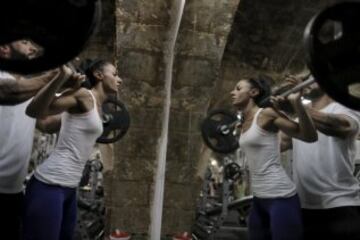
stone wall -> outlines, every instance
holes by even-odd
[[[114,170],[112,175],[111,196],[107,204],[107,217],[109,228],[117,227],[133,233],[147,233],[150,225],[150,203],[152,195],[152,191],[158,141],[162,120],[161,121],[164,93],[164,77],[163,46],[169,18],[168,12],[170,1],[157,0],[151,1],[131,0],[117,0],[115,9],[116,23],[115,53],[118,64],[120,75],[124,82],[124,89],[120,95],[126,104],[131,115],[131,126],[126,136],[115,145]]]
[[[163,47],[170,19],[169,12],[171,1],[158,0],[154,1],[117,0],[116,5],[116,55],[120,72],[124,82],[123,98],[129,109],[132,119],[131,128],[127,134],[115,147],[115,160],[108,214],[110,228],[120,227],[134,233],[147,233],[150,225],[150,206],[153,195],[153,180],[156,169],[156,157],[162,119],[164,95],[164,76]],[[189,231],[193,220],[195,203],[199,189],[195,177],[196,167],[202,142],[198,128],[201,117],[205,115],[219,72],[221,59],[238,1],[225,1],[205,0],[203,1],[187,1],[176,46],[176,55],[173,74],[173,84],[166,172],[166,176],[162,231],[164,235],[180,231]]]
[[[177,52],[175,61],[170,122],[165,193],[162,230],[164,234],[180,231],[189,231],[194,217],[196,200],[199,193],[199,183],[196,177],[197,166],[200,156],[200,150],[203,144],[199,128],[201,122],[206,112],[213,93],[216,81],[219,75],[220,65],[228,34],[231,28],[233,17],[239,1],[211,0],[198,1],[192,0],[186,2],[184,13],[177,42]]]

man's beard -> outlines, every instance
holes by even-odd
[[[20,52],[16,49],[10,45],[11,51],[11,55],[10,59],[17,60],[30,60],[31,58],[31,56],[29,56],[21,52]]]

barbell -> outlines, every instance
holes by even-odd
[[[203,139],[207,146],[216,152],[223,153],[229,153],[235,151],[239,146],[238,141],[232,131],[233,127],[234,127],[236,122],[240,120],[238,118],[236,115],[229,111],[221,109],[217,109],[210,112],[208,116],[203,120],[201,127],[201,131]]]
[[[321,11],[312,18],[307,25],[304,32],[304,44],[306,49],[306,53],[307,64],[317,82],[326,93],[335,100],[346,106],[356,110],[360,110],[360,93],[359,89],[360,75],[360,32],[357,23],[360,23],[360,0],[344,1],[328,7]]]
[[[278,95],[285,97],[308,86],[316,81],[320,86],[330,97],[346,106],[356,110],[360,110],[360,32],[356,24],[360,22],[360,1],[353,0],[337,3],[324,9],[314,16],[308,23],[304,32],[304,45],[307,51],[306,60],[312,75],[307,80],[284,92]],[[216,152],[223,153],[229,153],[234,151],[238,148],[237,139],[234,133],[235,125],[241,124],[242,118],[237,114],[222,110],[212,110],[202,123],[201,130],[204,141],[210,148]],[[265,98],[262,103],[268,102],[270,98]]]
[[[120,101],[114,98],[109,98],[103,103],[102,108],[103,134],[97,139],[97,143],[102,143],[106,144],[113,143],[117,141],[125,135],[128,130],[130,126],[130,117],[129,113],[124,104]]]

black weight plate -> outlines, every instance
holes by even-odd
[[[109,99],[105,101],[102,107],[103,113],[103,132],[101,136],[97,140],[98,143],[113,143],[117,141],[125,135],[128,130],[130,126],[130,116],[128,111],[123,103],[117,100],[113,99]]]
[[[307,54],[307,63],[309,68],[322,89],[331,97],[335,100],[353,109],[360,110],[360,93],[359,89],[360,75],[360,32],[358,26],[360,19],[360,1],[345,1],[326,8],[313,17],[306,27],[304,34],[304,42]]]
[[[209,148],[216,152],[221,153],[230,153],[234,151],[239,147],[237,138],[232,134],[232,131],[229,131],[229,134],[225,134],[220,131],[221,126],[230,124],[237,120],[236,115],[228,111],[224,110],[213,110],[207,116],[202,123],[201,128],[202,136],[204,141]]]

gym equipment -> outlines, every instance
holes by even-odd
[[[230,180],[234,181],[238,180],[241,176],[241,170],[239,165],[233,162],[228,164],[224,167],[224,177],[227,179],[232,179]]]
[[[209,184],[211,180],[211,173],[209,168],[207,171],[198,203],[198,205],[195,224],[192,227],[192,235],[194,239],[199,240],[216,240],[214,239],[228,240],[247,239],[247,216],[248,216],[252,201],[252,196],[247,196],[234,200],[233,187],[235,175],[241,176],[244,169],[227,157],[224,157],[224,174],[223,181],[221,185],[221,198],[209,196]],[[227,168],[232,169],[234,173],[237,171],[237,174],[233,174],[227,176],[226,171]]]
[[[103,132],[101,136],[97,140],[98,143],[113,143],[117,141],[126,134],[130,126],[130,116],[124,104],[118,100],[111,98],[107,99],[102,106],[103,114],[102,113],[103,123]]]
[[[300,91],[305,88],[309,86],[315,82],[314,76],[310,75],[304,81],[298,84],[297,85],[286,90],[283,90],[285,91],[278,94],[274,94],[277,95],[275,96],[286,97],[293,93]],[[270,97],[268,97],[261,101],[261,102],[259,105],[261,106],[266,103],[270,101]],[[281,86],[280,85],[280,90],[282,90]]]
[[[207,145],[216,152],[223,153],[229,153],[235,150],[239,147],[237,138],[234,135],[233,129],[237,123],[241,121],[241,117],[234,114],[228,111],[219,109],[220,110],[214,110],[209,113],[208,117],[206,117],[202,123],[201,128],[202,137]]]
[[[32,41],[42,49],[41,54],[33,59],[0,58],[0,69],[7,71],[27,74],[40,72],[54,68],[68,62],[80,53],[83,49],[91,36],[95,33],[96,29],[100,22],[101,14],[101,0],[54,0],[50,1],[46,0],[12,0],[12,1],[2,1],[2,13],[0,17],[0,26],[1,30],[0,45],[4,45],[14,41],[27,39]]]
[[[103,198],[102,182],[100,177],[103,166],[99,159],[91,159],[93,160],[88,160],[84,169],[82,179],[78,191],[78,218],[77,225],[75,231],[75,240],[99,240],[104,238],[104,225],[105,227],[104,218],[105,208]]]
[[[307,62],[308,66],[316,80],[325,92],[335,100],[346,106],[360,111],[360,33],[357,25],[360,21],[360,1],[356,0],[350,1],[342,1],[326,8],[321,11],[312,18],[307,25],[304,32],[304,43],[307,55]]]

